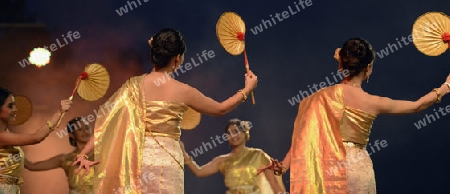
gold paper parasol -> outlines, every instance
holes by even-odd
[[[105,95],[106,92],[109,87],[110,81],[109,74],[105,68],[102,65],[98,64],[90,64],[85,67],[85,72],[83,72],[81,76],[85,73],[87,74],[85,78],[82,77],[77,91],[80,97],[88,101],[93,101],[97,100]]]
[[[15,119],[10,120],[8,123],[11,125],[20,125],[26,122],[31,116],[33,111],[32,104],[32,103],[29,98],[26,98],[28,97],[17,95],[19,96],[14,96],[16,108],[17,109]]]
[[[418,50],[426,55],[431,56],[438,56],[445,52],[449,48],[450,36],[450,18],[446,14],[439,12],[429,12],[422,15],[414,22],[413,26],[412,35],[414,44]]]
[[[189,107],[187,111],[184,113],[183,118],[180,125],[181,129],[187,130],[191,130],[198,126],[201,120],[201,114]]]
[[[216,25],[216,34],[222,47],[229,53],[233,55],[239,55],[244,51],[244,59],[246,70],[248,73],[249,67],[245,46],[245,37],[246,29],[245,24],[241,17],[237,13],[233,12],[224,12],[220,17]],[[254,94],[253,91],[251,92],[253,105],[255,103]]]
[[[109,73],[107,71],[102,65],[98,64],[90,64],[85,67],[84,72],[82,72],[78,78],[74,89],[69,99],[72,101],[75,90],[81,98],[88,101],[94,101],[104,96],[106,92],[109,87],[110,81]],[[59,127],[61,121],[65,114],[65,111],[61,116],[56,126]]]

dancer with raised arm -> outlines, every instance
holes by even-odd
[[[12,133],[8,127],[8,123],[10,119],[15,119],[17,109],[16,106],[14,97],[10,91],[0,87],[0,104],[1,108],[0,113],[0,193],[5,194],[19,194],[21,185],[23,182],[19,174],[23,171],[24,165],[24,154],[22,150],[19,146],[33,145],[42,142],[54,129],[54,125],[58,120],[62,112],[68,111],[72,103],[70,100],[65,100],[61,101],[61,108],[53,115],[51,119],[47,121],[47,124],[38,129],[35,133],[30,134]]]
[[[271,157],[261,149],[247,147],[246,143],[250,138],[251,123],[248,121],[242,121],[239,119],[231,119],[226,126],[225,131],[229,143],[232,148],[230,153],[215,157],[213,160],[202,166],[197,165],[191,156],[189,156],[181,142],[185,160],[185,164],[189,167],[195,176],[200,177],[204,177],[212,175],[219,172],[223,174],[225,183],[228,188],[227,194],[277,194],[286,192],[280,176],[275,177],[273,169],[265,169],[263,174],[258,175],[257,170],[262,167],[271,164]]]
[[[92,135],[92,130],[88,122],[80,117],[76,117],[68,122],[67,127],[69,134],[69,142],[71,146],[76,147],[73,151],[69,153],[60,154],[58,155],[43,161],[33,162],[30,161],[25,158],[25,168],[31,171],[41,171],[59,168],[62,168],[67,176],[69,188],[69,194],[93,194],[93,181],[94,171],[90,171],[88,175],[84,177],[84,172],[81,174],[74,173],[78,166],[72,166],[76,156],[79,154],[89,140]],[[94,155],[95,154],[91,153],[87,159],[94,160]]]
[[[372,162],[366,149],[374,119],[381,114],[410,114],[422,111],[434,104],[440,102],[442,97],[450,91],[450,74],[447,78],[446,82],[425,95],[416,101],[400,100],[395,100],[370,94],[364,91],[361,86],[364,79],[368,81],[373,69],[373,64],[375,57],[375,52],[370,44],[366,40],[359,38],[353,38],[346,41],[341,48],[336,50],[335,57],[339,63],[339,69],[348,71],[350,75],[341,83],[322,89],[301,101],[294,125],[291,148],[282,163],[274,162],[274,169],[279,172],[286,172],[290,167],[290,193],[296,194],[309,193],[334,194],[376,193],[376,184]]]
[[[164,84],[157,84],[159,79],[164,78],[178,69],[183,62],[186,48],[183,36],[177,31],[173,29],[162,29],[150,39],[149,43],[151,48],[150,59],[155,68],[149,74],[133,77],[124,84],[103,106],[109,107],[106,115],[96,120],[94,135],[78,157],[74,164],[80,164],[80,168],[86,168],[88,173],[94,162],[86,160],[86,155],[94,151],[95,157],[101,163],[95,168],[94,189],[96,194],[110,194],[116,192],[124,192],[132,194],[149,193],[171,193],[184,194],[184,160],[179,141],[181,134],[180,123],[186,110],[190,107],[198,112],[214,116],[222,116],[234,109],[237,105],[246,100],[248,95],[257,86],[257,77],[250,71],[245,76],[245,87],[240,90],[223,102],[218,102],[204,95],[196,89],[175,79],[168,79]]]

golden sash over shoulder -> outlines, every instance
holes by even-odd
[[[99,111],[103,111],[104,115],[96,119],[95,127],[95,159],[100,161],[99,165],[95,167],[94,189],[94,193],[99,194],[110,194],[116,192],[120,193],[120,190],[127,194],[140,194],[142,185],[141,180],[141,172],[143,148],[145,135],[145,126],[144,119],[146,114],[145,107],[145,100],[143,92],[143,81],[145,75],[130,78],[107,102],[105,102],[101,107]]]
[[[341,85],[337,84],[320,90],[312,95],[302,100],[299,106],[298,114],[294,126],[291,151],[291,164],[290,168],[291,176],[290,184],[291,186],[290,193],[303,194],[310,194],[314,193],[327,194],[340,194],[346,192],[345,154],[345,150],[340,133],[340,120],[344,110],[343,93]]]

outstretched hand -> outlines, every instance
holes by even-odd
[[[88,160],[83,157],[77,157],[75,161],[73,162],[72,166],[79,165],[79,166],[75,171],[76,175],[77,174],[83,169],[87,170],[86,171],[83,175],[84,176],[88,175],[90,172],[90,167],[96,165],[100,163],[99,161],[92,161]]]
[[[269,169],[273,170],[275,175],[280,175],[285,173],[286,167],[285,167],[276,159],[272,159],[271,157],[271,163],[268,165],[264,167],[260,168],[257,170],[257,174],[259,174],[263,172],[267,169]]]
[[[283,164],[277,160],[273,161],[274,163],[273,169],[275,174],[278,175],[284,174],[286,172],[287,168],[283,166]]]

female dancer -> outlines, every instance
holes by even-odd
[[[80,168],[86,168],[89,173],[89,167],[93,165],[92,161],[86,160],[85,155],[91,152],[95,148],[95,158],[101,162],[95,169],[94,188],[96,193],[103,193],[108,194],[116,192],[137,193],[171,193],[184,194],[184,169],[182,152],[180,148],[179,139],[181,135],[180,122],[186,110],[190,107],[201,113],[215,116],[224,115],[234,109],[238,104],[247,99],[247,95],[256,87],[257,77],[251,72],[245,75],[246,80],[245,87],[229,98],[221,103],[205,96],[195,88],[174,79],[168,79],[169,75],[173,73],[183,62],[186,48],[183,36],[177,31],[173,29],[162,29],[150,39],[151,55],[151,61],[155,66],[151,73],[133,77],[124,84],[104,105],[108,110],[106,115],[96,120],[94,135],[73,164],[80,163]],[[167,82],[159,84],[161,79]]]
[[[68,122],[67,129],[69,133],[69,143],[76,148],[70,153],[61,154],[44,161],[35,162],[31,162],[25,158],[25,168],[31,171],[40,171],[53,169],[58,168],[63,168],[68,179],[70,194],[93,194],[93,179],[94,171],[90,171],[88,176],[78,175],[75,172],[77,167],[73,167],[72,165],[74,161],[77,154],[79,154],[89,140],[91,136],[91,128],[88,122],[80,117],[77,117]],[[94,160],[94,155],[93,153],[89,155],[89,159]]]
[[[0,103],[1,107],[0,114],[0,193],[9,194],[20,194],[20,187],[23,181],[20,177],[20,173],[22,172],[24,165],[23,159],[24,155],[22,149],[17,146],[21,146],[37,144],[44,140],[54,129],[53,124],[57,122],[62,112],[68,111],[72,103],[70,100],[65,100],[61,101],[61,110],[57,111],[50,120],[47,121],[47,124],[38,129],[35,133],[29,134],[20,134],[11,132],[8,127],[8,121],[11,119],[15,119],[16,111],[15,99],[11,92],[3,88],[0,88]]]
[[[450,91],[450,76],[448,76],[446,82],[440,86],[416,101],[396,100],[385,97],[380,97],[366,93],[361,87],[362,81],[368,79],[372,72],[375,53],[370,44],[365,40],[358,38],[354,38],[346,41],[341,49],[337,49],[335,57],[339,62],[339,69],[347,70],[350,76],[341,83],[322,89],[304,100],[300,103],[297,117],[295,121],[291,147],[286,157],[281,164],[275,162],[276,170],[284,172],[290,166],[291,183],[290,193],[376,193],[376,182],[372,162],[365,148],[368,142],[372,124],[375,118],[381,114],[405,114],[416,113],[425,109],[435,103],[440,102],[442,97]]]
[[[227,194],[277,194],[281,192],[284,193],[285,189],[280,176],[275,177],[274,170],[266,169],[262,175],[257,176],[257,169],[270,164],[272,159],[261,149],[246,147],[246,143],[250,138],[249,131],[251,127],[248,121],[242,121],[239,119],[231,119],[225,129],[229,143],[232,147],[231,153],[219,156],[215,158],[205,165],[199,167],[192,158],[188,154],[184,148],[184,145],[180,141],[185,159],[185,164],[189,167],[195,176],[200,177],[204,177],[212,175],[220,171],[224,177],[225,183],[228,188]]]

